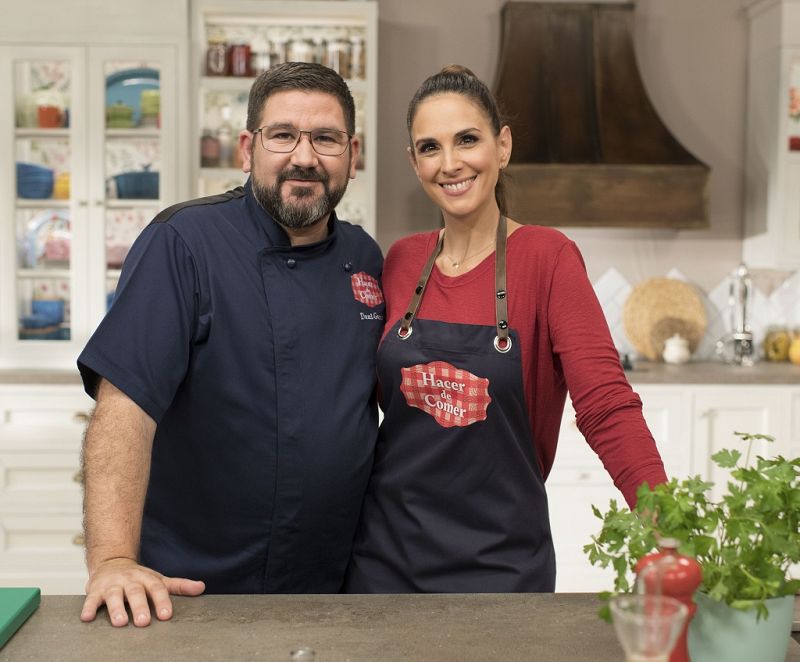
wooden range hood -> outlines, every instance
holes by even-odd
[[[512,159],[506,171],[511,216],[522,222],[555,226],[708,228],[707,184],[710,170],[678,142],[661,121],[647,95],[638,71],[632,39],[633,4],[520,2],[506,2],[502,11],[502,41],[495,92],[511,126],[514,140]]]

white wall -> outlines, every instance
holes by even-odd
[[[633,283],[676,267],[706,290],[714,286],[736,265],[741,257],[747,42],[747,21],[739,0],[638,0],[635,12],[634,40],[641,73],[651,99],[666,125],[685,146],[710,167],[710,230],[561,229],[579,243],[593,280],[613,266]],[[401,236],[437,226],[437,215],[420,189],[406,159],[405,115],[409,99],[425,77],[451,62],[465,64],[492,86],[499,52],[501,0],[379,0],[379,71],[378,238],[384,249]]]

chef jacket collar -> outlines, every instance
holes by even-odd
[[[307,251],[326,247],[335,241],[337,221],[335,210],[331,212],[327,223],[328,227],[328,233],[327,237],[315,243],[292,247],[290,239],[284,228],[257,202],[252,190],[251,180],[249,176],[244,186],[246,197],[246,203],[250,212],[265,232],[271,247]]]

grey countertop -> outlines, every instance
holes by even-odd
[[[800,385],[800,365],[794,365],[788,362],[776,363],[761,361],[750,367],[745,367],[730,365],[719,362],[692,362],[682,365],[672,365],[661,363],[641,361],[635,363],[634,369],[625,373],[632,384],[749,384]],[[0,369],[0,384],[81,384],[78,370],[44,370]]]
[[[149,627],[113,629],[104,610],[92,624],[78,621],[82,596],[44,596],[40,607],[0,652],[0,661],[41,660],[85,661],[104,660],[261,660],[288,661],[292,650],[305,645],[316,650],[316,662],[471,661],[536,660],[540,662],[620,662],[624,657],[611,626],[597,618],[598,603],[595,594],[473,594],[465,595],[338,595],[208,596],[175,599],[175,615],[170,622],[153,622]],[[786,661],[800,662],[800,643],[791,640]]]
[[[634,369],[626,372],[629,381],[633,384],[749,384],[781,385],[786,384],[800,386],[800,366],[785,362],[771,362],[761,361],[750,367],[731,365],[720,362],[692,362],[680,365],[641,361],[634,364]]]

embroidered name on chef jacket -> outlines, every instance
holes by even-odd
[[[443,427],[464,427],[486,419],[488,406],[491,401],[488,391],[489,379],[478,377],[469,372],[442,361],[437,361],[426,364],[419,364],[406,368],[401,368],[402,381],[400,389],[404,395],[408,405],[422,410],[430,415]]]
[[[355,300],[360,302],[371,308],[378,306],[384,302],[383,295],[377,280],[372,276],[365,272],[359,272],[351,275],[351,284]]]

